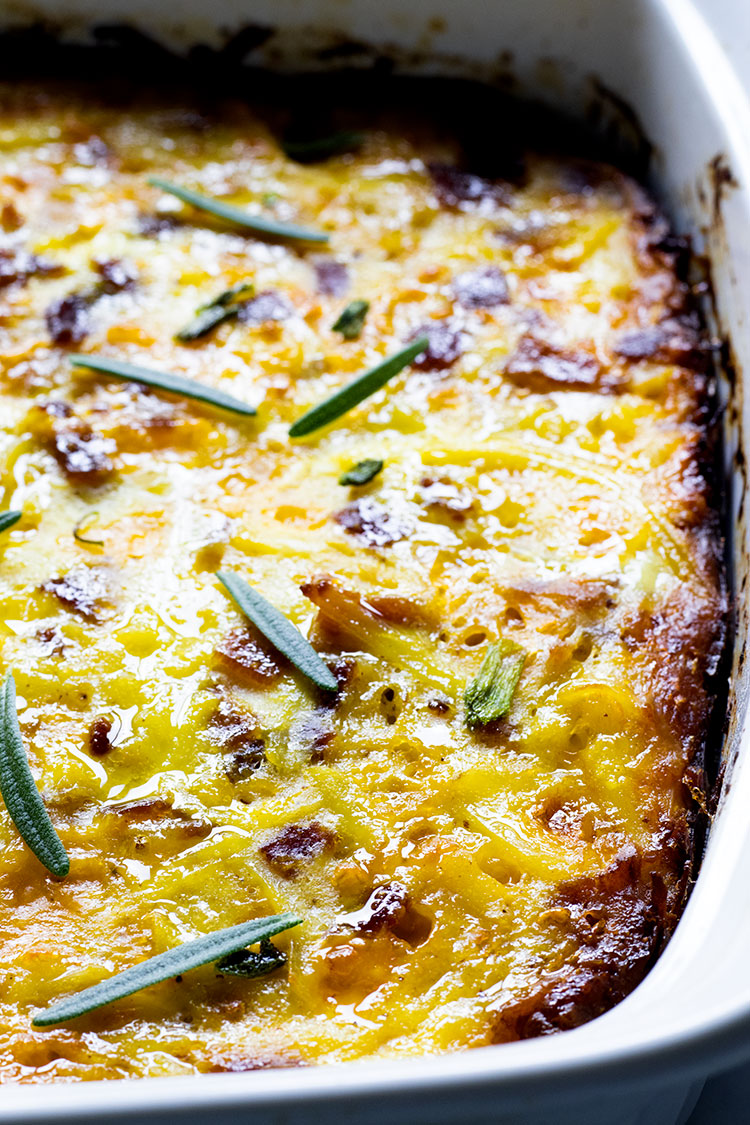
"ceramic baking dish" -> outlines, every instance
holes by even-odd
[[[744,662],[748,537],[743,515],[742,447],[750,428],[750,412],[742,396],[742,373],[750,358],[750,103],[709,25],[689,0],[410,0],[233,0],[161,0],[40,0],[4,6],[0,20],[6,27],[46,20],[65,38],[85,39],[96,24],[133,24],[179,50],[199,42],[214,45],[247,24],[273,29],[273,34],[247,36],[251,62],[279,67],[370,63],[383,54],[410,72],[459,74],[511,83],[518,92],[562,107],[578,116],[597,114],[600,128],[641,132],[650,141],[652,181],[678,226],[690,232],[708,260],[715,294],[716,332],[727,341],[734,378],[725,380],[727,462],[731,471],[729,552],[736,582],[737,621],[727,729],[724,735],[724,786],[697,883],[676,934],[645,982],[617,1008],[578,1030],[546,1038],[440,1057],[228,1075],[2,1089],[0,1122],[109,1120],[182,1123],[252,1121],[255,1125],[330,1122],[333,1113],[346,1122],[433,1125],[443,1122],[543,1125],[672,1125],[685,1120],[707,1074],[750,1056],[750,766],[747,725],[748,675]],[[502,122],[488,123],[488,143],[502,144]]]

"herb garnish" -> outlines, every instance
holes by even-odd
[[[280,950],[268,939],[263,939],[260,943],[259,953],[243,949],[226,956],[216,963],[217,970],[223,973],[248,978],[254,978],[271,972],[285,964],[287,960],[286,954]]]
[[[312,163],[322,161],[332,156],[348,152],[360,147],[364,139],[364,135],[360,132],[349,130],[340,130],[329,135],[307,140],[285,139],[282,144],[285,154],[291,159],[301,163]]]
[[[293,623],[236,574],[218,571],[217,577],[240,609],[264,636],[306,676],[321,689],[332,692],[338,691],[338,684],[334,675]]]
[[[327,233],[313,230],[254,215],[242,209],[171,183],[158,177],[148,177],[148,183],[157,187],[200,210],[206,211],[231,223],[271,236],[318,243],[326,242],[330,239]]]
[[[159,372],[107,357],[91,355],[74,354],[69,357],[71,364],[108,374],[118,378],[138,382],[185,397],[210,404],[231,412],[245,416],[251,416],[257,414],[255,408],[220,390],[214,389],[192,379],[169,372]]]
[[[377,459],[364,459],[345,471],[339,478],[338,483],[342,485],[360,486],[369,483],[382,469],[384,464],[383,460]]]
[[[233,926],[185,943],[135,965],[96,985],[55,1003],[35,1016],[31,1022],[34,1027],[43,1027],[65,1022],[146,988],[206,964],[216,962],[253,944],[266,941],[274,935],[299,925],[303,919],[291,913],[282,913]]]
[[[15,681],[9,671],[0,691],[0,792],[9,814],[23,839],[44,866],[53,874],[61,878],[69,873],[69,857],[49,818],[30,769],[19,726],[16,707]]]
[[[0,513],[0,532],[1,532],[11,527],[21,519],[22,513],[21,511],[13,510]]]
[[[428,347],[429,341],[427,336],[421,336],[417,340],[355,379],[344,387],[304,414],[289,429],[289,437],[300,437],[305,436],[337,419],[379,390],[393,377],[412,362],[416,357]]]
[[[349,303],[332,326],[332,330],[338,332],[347,340],[359,339],[370,305],[369,301],[362,299],[358,299]]]
[[[505,639],[489,646],[476,677],[467,688],[464,697],[467,725],[471,728],[488,724],[503,717],[509,710],[527,654],[521,647]]]
[[[95,510],[84,515],[75,526],[73,530],[73,536],[76,541],[88,545],[103,546],[105,540],[88,537],[84,534],[97,520],[99,513]]]
[[[251,294],[255,286],[250,282],[240,282],[220,294],[213,300],[199,307],[193,320],[184,328],[175,334],[175,338],[181,343],[189,343],[205,335],[220,324],[237,316],[240,308],[239,298]]]

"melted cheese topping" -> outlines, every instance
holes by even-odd
[[[377,122],[357,151],[305,166],[287,159],[264,121],[237,105],[208,121],[166,102],[122,109],[76,92],[4,87],[0,142],[0,507],[23,509],[23,520],[0,538],[1,668],[15,670],[23,738],[46,805],[72,860],[67,880],[50,877],[0,810],[0,928],[4,934],[0,1023],[0,1076],[32,1081],[169,1074],[457,1049],[552,1029],[550,987],[572,986],[579,1020],[617,999],[617,987],[587,1008],[580,980],[588,950],[610,941],[638,979],[660,940],[643,927],[657,879],[674,915],[685,856],[672,860],[690,802],[682,778],[703,734],[679,718],[678,681],[657,678],[683,651],[659,634],[672,605],[714,606],[715,579],[699,548],[706,507],[697,467],[699,388],[672,255],[648,236],[656,221],[638,188],[612,168],[528,156],[522,184],[496,184],[455,172],[456,146],[428,131]],[[304,925],[276,939],[288,965],[257,981],[222,976],[210,965],[56,1029],[32,1030],[34,1011],[184,940],[282,909],[302,913]],[[239,573],[294,622],[337,673],[342,690],[328,702],[244,622],[216,579],[217,568]],[[426,329],[429,353],[333,426],[294,443],[287,428],[304,411]],[[252,420],[69,366],[68,350],[100,354],[186,375],[258,405]],[[491,643],[502,638],[523,646],[527,659],[508,716],[490,728],[467,729],[462,695]],[[330,232],[326,248],[263,240],[194,211],[146,184],[152,173],[258,213]],[[255,288],[239,316],[188,347],[173,338],[200,306],[245,279]],[[354,298],[371,302],[361,337],[347,342],[331,325]],[[384,470],[363,487],[342,487],[337,478],[361,458],[382,458]],[[706,651],[697,649],[691,667],[700,679]],[[541,1009],[550,1027],[519,1019]]]

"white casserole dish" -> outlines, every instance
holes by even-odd
[[[750,820],[750,735],[747,731],[748,675],[743,658],[747,624],[744,600],[749,542],[741,505],[743,477],[737,468],[731,506],[735,533],[732,548],[739,603],[725,760],[725,785],[698,882],[673,940],[645,982],[622,1004],[588,1026],[556,1036],[443,1057],[228,1075],[46,1087],[5,1086],[0,1104],[0,1122],[78,1121],[105,1116],[118,1121],[223,1122],[251,1119],[255,1125],[330,1122],[333,1112],[355,1125],[388,1120],[390,1125],[435,1125],[439,1122],[578,1125],[671,1125],[686,1119],[707,1074],[750,1057]],[[210,7],[197,0],[181,0],[159,10],[148,0],[38,0],[32,5],[8,5],[0,21],[9,26],[48,17],[68,37],[83,37],[92,23],[132,23],[176,47],[198,42],[216,43],[248,22],[279,29],[251,58],[254,63],[309,65],[319,49],[344,38],[371,44],[377,53],[391,54],[408,69],[482,77],[513,76],[517,90],[583,115],[592,104],[593,77],[617,98],[598,92],[606,120],[620,98],[634,111],[654,150],[653,179],[678,225],[692,233],[709,258],[718,312],[717,330],[730,340],[738,378],[728,390],[727,447],[730,455],[750,434],[750,408],[743,401],[740,373],[750,362],[750,320],[745,312],[750,284],[750,102],[712,31],[691,0],[449,0],[378,0],[215,0]],[[488,143],[502,144],[502,123],[488,122]]]

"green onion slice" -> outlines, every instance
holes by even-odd
[[[339,478],[338,483],[342,485],[360,486],[369,483],[377,474],[381,472],[384,465],[383,460],[377,459],[364,459],[345,471]]]
[[[292,438],[305,436],[336,420],[382,388],[387,382],[407,366],[422,352],[428,347],[429,341],[427,336],[422,336],[409,345],[358,377],[325,400],[302,415],[290,428],[289,434]]]
[[[362,299],[358,299],[349,303],[344,309],[332,327],[333,331],[339,332],[347,340],[359,339],[370,305],[369,301]]]
[[[22,513],[23,512],[16,510],[5,511],[0,513],[0,533],[11,527],[21,519]]]
[[[200,307],[196,310],[196,314],[191,322],[175,334],[175,338],[181,343],[189,343],[205,335],[220,324],[237,316],[240,308],[240,297],[248,296],[255,290],[252,282],[240,282],[218,295],[215,299]]]
[[[159,177],[149,177],[148,182],[153,185],[200,210],[206,211],[231,223],[271,236],[309,242],[324,243],[330,239],[327,233],[280,222],[254,215],[242,209],[171,183]]]
[[[9,814],[24,841],[48,870],[61,879],[69,873],[69,857],[49,818],[30,769],[21,734],[17,714],[14,676],[9,672],[0,690],[0,792]]]
[[[104,373],[122,379],[138,382],[184,397],[207,403],[233,413],[245,416],[252,416],[256,414],[255,408],[222,391],[211,388],[189,378],[169,372],[156,371],[115,359],[93,355],[72,354],[69,358],[73,365]]]
[[[76,541],[87,545],[100,546],[104,546],[104,539],[91,537],[86,534],[95,524],[100,512],[96,510],[88,513],[81,518],[75,526],[73,530],[73,536]]]
[[[224,957],[216,963],[217,970],[225,974],[243,977],[249,979],[264,975],[283,966],[287,960],[286,954],[280,950],[269,940],[261,940],[259,952],[243,949]]]
[[[278,915],[257,919],[227,928],[183,944],[131,967],[103,982],[57,1002],[35,1016],[31,1024],[36,1027],[44,1027],[65,1022],[151,986],[203,965],[215,962],[248,946],[268,939],[276,934],[299,925],[303,919],[291,913],[283,913]]]
[[[317,653],[292,622],[240,577],[228,572],[217,572],[217,577],[240,609],[264,636],[304,675],[323,690],[333,692],[339,690],[336,678]]]
[[[501,718],[508,713],[526,658],[526,653],[521,647],[505,639],[489,646],[476,677],[465,691],[466,724],[471,728],[488,724]]]

